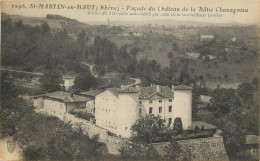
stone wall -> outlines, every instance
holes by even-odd
[[[220,136],[216,137],[212,137],[195,139],[183,140],[178,141],[178,142],[181,146],[182,150],[182,152],[179,159],[196,160],[228,160],[228,157],[226,153],[223,141],[223,138]],[[155,143],[153,144],[156,149],[160,155],[164,155],[165,151],[163,150],[165,146],[169,145],[169,142],[164,142],[162,143]]]

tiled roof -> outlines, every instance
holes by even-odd
[[[180,86],[175,86],[174,89],[177,90],[192,90],[192,87],[191,87],[184,85],[178,85]]]
[[[89,101],[89,99],[81,96],[75,95],[76,94],[71,95],[71,93],[60,91],[55,91],[57,92],[42,94],[44,95],[35,96],[36,98],[39,97],[45,97],[43,96],[47,97],[61,100],[65,102],[84,102]]]
[[[94,97],[103,92],[104,92],[104,90],[96,89],[98,90],[93,90],[85,91],[80,93],[81,95],[92,96]]]
[[[124,89],[120,88],[109,88],[108,90],[114,94],[116,96],[118,96],[119,93],[138,93],[139,92],[136,88],[132,87],[129,87]]]
[[[172,88],[170,88],[167,86],[162,86],[158,87],[160,88],[160,91],[158,92],[156,91],[156,87],[152,87],[148,86],[150,87],[140,87],[140,99],[147,99],[151,97],[156,94],[160,95],[161,97],[168,98],[173,98],[173,93],[171,89]]]

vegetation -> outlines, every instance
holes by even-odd
[[[259,135],[259,115],[258,117],[259,109],[259,104],[257,98],[258,96],[257,79],[253,79],[252,83],[247,83],[241,84],[237,90],[229,89],[220,89],[220,88],[213,90],[212,94],[211,104],[209,108],[214,114],[214,119],[208,121],[212,124],[223,130],[223,136],[226,150],[228,155],[230,159],[238,159],[245,158],[248,156],[239,155],[244,153],[245,135],[252,134]]]
[[[102,159],[104,152],[106,152],[106,148],[105,145],[95,140],[90,139],[87,135],[83,134],[82,132],[73,130],[71,126],[61,121],[57,118],[43,115],[35,113],[32,107],[29,106],[27,102],[18,98],[17,95],[18,95],[16,87],[12,82],[7,74],[3,73],[1,80],[2,86],[1,95],[3,99],[1,106],[0,112],[1,124],[0,135],[2,139],[7,136],[11,136],[19,144],[24,156],[25,161],[26,160],[87,160]],[[9,89],[5,88],[9,87]]]
[[[160,159],[167,160],[173,160],[178,159],[179,155],[181,152],[181,148],[179,144],[174,140],[170,139],[168,141],[170,140],[170,144],[166,146],[165,145],[164,152],[165,150],[165,155],[159,154],[155,148],[152,143],[156,138],[166,134],[167,129],[162,120],[158,117],[153,116],[151,115],[147,115],[136,122],[131,128],[133,132],[132,135],[131,140],[132,142],[128,144],[121,147],[120,150],[120,155],[121,159],[138,160],[162,160]]]
[[[62,78],[61,74],[59,72],[55,71],[49,71],[47,72],[40,78],[41,86],[42,91],[47,92],[53,92],[61,90]]]

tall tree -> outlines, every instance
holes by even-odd
[[[75,88],[79,90],[89,90],[91,88],[95,88],[97,84],[97,81],[95,77],[91,74],[89,70],[88,70],[81,72],[76,76],[75,81]]]
[[[46,92],[52,92],[56,91],[61,90],[62,78],[61,74],[59,72],[55,71],[48,71],[40,78],[41,86],[42,90]]]

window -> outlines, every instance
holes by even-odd
[[[139,108],[139,114],[142,114],[142,110],[143,109]]]
[[[142,104],[142,101],[139,101],[139,104]]]
[[[150,100],[149,103],[153,103],[153,100]]]
[[[125,130],[127,130],[127,127],[125,127]]]
[[[171,126],[172,120],[172,118],[169,118],[169,121],[168,126]]]
[[[159,107],[159,113],[162,113],[162,107]]]
[[[169,102],[172,102],[172,99],[169,99]]]
[[[151,106],[149,109],[149,114],[153,114],[152,113],[153,108]]]
[[[169,112],[172,112],[172,106],[169,106]]]
[[[159,100],[159,103],[162,103],[162,100]]]

